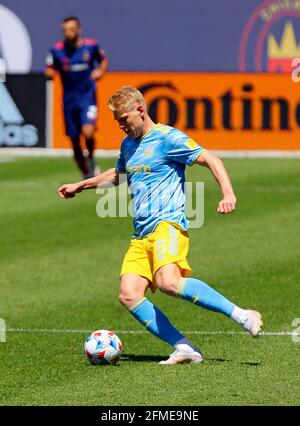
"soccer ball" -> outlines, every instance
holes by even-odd
[[[88,360],[92,365],[96,365],[115,364],[120,357],[122,352],[123,347],[120,339],[114,332],[106,330],[98,330],[91,333],[87,338],[84,344],[84,352]]]

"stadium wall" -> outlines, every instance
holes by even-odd
[[[43,71],[46,53],[55,42],[61,39],[61,22],[64,17],[76,15],[81,19],[83,36],[97,39],[100,45],[107,51],[110,61],[110,70],[117,71],[212,71],[239,72],[240,44],[245,26],[258,7],[264,9],[266,1],[258,0],[211,0],[207,1],[191,0],[152,0],[150,4],[148,0],[90,0],[86,2],[82,0],[53,0],[49,2],[37,0],[0,0],[0,55],[6,59],[9,73],[36,71]],[[252,61],[248,65],[247,71],[256,71]],[[281,22],[274,30],[280,36]],[[266,21],[258,15],[261,25]],[[273,0],[273,4],[279,0]]]
[[[226,151],[300,151],[299,129],[300,125],[300,91],[294,90],[297,86],[288,74],[218,74],[196,73],[136,73],[116,72],[107,74],[98,85],[99,116],[97,125],[98,129],[96,136],[98,149],[118,149],[124,134],[119,128],[107,106],[109,97],[122,86],[130,84],[139,88],[145,96],[150,115],[155,122],[160,122],[174,126],[182,130],[208,149]],[[64,135],[64,127],[61,110],[61,100],[62,94],[60,81],[58,77],[54,82],[53,92],[52,127],[53,136],[51,146],[55,148],[69,148],[69,141]]]
[[[107,52],[110,62],[110,71],[98,85],[99,114],[97,138],[97,147],[101,153],[117,151],[122,136],[106,106],[109,95],[123,84],[134,84],[143,90],[153,119],[179,127],[208,148],[228,154],[243,155],[294,154],[300,150],[298,141],[300,115],[298,75],[293,60],[300,56],[300,1],[296,0],[213,0],[207,2],[195,0],[151,1],[151,8],[146,0],[114,0],[91,0],[87,6],[82,0],[42,2],[38,0],[2,0],[0,6],[0,64],[6,65],[7,81],[0,88],[0,153],[23,146],[33,153],[35,148],[54,149],[61,154],[70,147],[64,132],[62,114],[60,81],[46,84],[42,72],[47,52],[54,42],[61,39],[61,21],[64,16],[76,15],[81,19],[83,36],[94,37]]]
[[[61,40],[61,24],[63,17],[77,15],[81,20],[83,36],[95,38],[102,48],[106,50],[109,58],[111,71],[181,71],[204,72],[283,72],[291,69],[291,59],[300,55],[298,46],[300,39],[300,0],[211,0],[207,1],[191,0],[152,0],[150,5],[148,0],[90,0],[88,3],[82,0],[52,0],[48,2],[37,0],[1,0],[0,9],[0,56],[6,60],[8,73],[26,73],[32,71],[43,71],[46,54],[56,41]]]
[[[116,152],[124,135],[120,130],[107,106],[110,95],[123,85],[131,84],[139,88],[144,94],[152,119],[181,129],[205,147],[214,151],[235,152],[239,155],[243,152],[260,152],[264,155],[270,151],[291,153],[300,151],[299,129],[300,125],[300,92],[296,90],[297,86],[288,74],[270,74],[166,73],[146,73],[110,72],[98,83],[97,90],[99,109],[96,138],[96,146],[98,150]],[[53,82],[47,83],[42,73],[33,73],[28,75],[8,75],[6,83],[0,83],[0,146],[14,148],[18,147],[35,148],[40,147],[61,150],[70,148],[70,141],[65,135],[62,107],[62,88],[58,74]]]
[[[0,82],[0,147],[11,147],[46,148],[46,123],[50,125],[51,119],[50,115],[46,119],[46,87],[44,74],[39,73],[33,73],[24,75],[20,74],[16,75],[6,75],[6,83]]]

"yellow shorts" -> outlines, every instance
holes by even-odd
[[[167,264],[176,263],[181,270],[182,276],[186,277],[191,274],[191,269],[187,261],[187,257],[189,249],[189,237],[188,232],[180,229],[177,225],[162,221],[158,225],[152,233],[141,239],[132,239],[128,250],[125,255],[122,266],[120,276],[128,273],[146,277],[152,284],[150,287],[154,293],[156,286],[154,280],[154,275],[158,269]]]

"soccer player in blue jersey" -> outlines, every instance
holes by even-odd
[[[97,116],[96,89],[96,81],[99,80],[106,71],[108,67],[108,60],[104,50],[99,47],[96,40],[81,37],[81,32],[80,23],[77,17],[69,17],[64,19],[62,29],[64,37],[64,41],[57,42],[51,49],[47,56],[45,74],[47,78],[52,79],[56,70],[58,71],[61,77],[64,93],[63,98],[66,133],[71,139],[74,153],[75,160],[83,175],[84,179],[94,176],[98,172],[94,158],[94,135]],[[81,133],[85,138],[85,142],[88,154],[86,159],[80,145],[80,137]]]
[[[134,210],[134,232],[130,246],[125,256],[120,275],[120,301],[147,330],[175,348],[169,358],[159,364],[199,363],[204,359],[201,351],[173,326],[163,312],[146,298],[146,292],[149,287],[154,293],[157,288],[168,295],[179,297],[209,310],[221,313],[238,323],[254,337],[260,332],[263,323],[260,312],[252,310],[242,309],[201,280],[190,277],[191,269],[187,261],[189,245],[188,224],[185,214],[184,173],[186,165],[198,164],[209,168],[221,188],[222,198],[217,207],[217,213],[228,214],[235,210],[236,198],[229,178],[222,161],[217,157],[201,147],[184,133],[172,127],[154,123],[148,115],[145,101],[141,93],[135,87],[125,86],[110,98],[109,105],[119,126],[127,134],[121,145],[120,155],[115,167],[93,178],[76,183],[62,185],[58,191],[61,198],[71,198],[83,190],[111,184],[118,185],[120,174],[125,172],[131,191]]]

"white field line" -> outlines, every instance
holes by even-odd
[[[257,151],[253,150],[249,151],[241,150],[212,150],[210,151],[223,158],[300,158],[300,151],[276,150],[273,151],[269,150],[259,150]],[[10,155],[16,157],[31,157],[35,156],[60,157],[72,157],[72,149],[64,149],[42,148],[22,148],[16,147],[12,148],[8,147],[1,147],[0,154]],[[103,158],[113,158],[117,157],[119,153],[118,149],[107,150],[101,149],[97,149],[95,152],[96,157]],[[46,143],[49,143],[48,139]]]
[[[15,161],[14,157],[4,156],[0,156],[0,163],[8,163],[13,162]]]
[[[0,156],[2,155],[15,157],[73,157],[73,149],[55,149],[47,147],[48,148],[20,148],[0,147]],[[95,156],[98,158],[117,158],[119,154],[119,150],[114,149],[110,150],[97,149],[95,152]],[[48,134],[46,137],[46,143],[50,144],[51,135]],[[288,154],[289,157],[292,154]],[[297,157],[297,151],[296,154]]]
[[[94,330],[82,329],[57,329],[19,328],[7,328],[5,332],[18,333],[58,333],[65,334],[72,333],[76,334],[85,333],[90,333]],[[180,331],[185,334],[196,335],[248,335],[248,332],[228,331]],[[261,332],[259,336],[300,336],[300,333],[292,332],[275,331],[273,332]],[[138,330],[112,330],[118,334],[148,334],[148,331]]]

